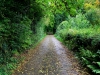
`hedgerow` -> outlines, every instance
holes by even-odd
[[[84,66],[86,66],[92,70],[93,73],[94,71],[94,74],[100,74],[100,60],[99,62],[100,56],[100,29],[99,25],[96,25],[94,26],[91,24],[89,22],[85,16],[86,15],[78,14],[80,15],[76,15],[76,17],[70,17],[65,21],[64,21],[58,26],[56,34],[55,34],[58,38],[59,39],[66,44],[69,49],[74,51],[76,54],[76,56],[77,54],[80,60],[81,58],[81,62],[82,62]]]

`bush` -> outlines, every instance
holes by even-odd
[[[74,29],[65,30],[68,32],[66,32],[66,36],[63,35],[64,37],[65,38],[61,37],[59,38],[63,39],[63,41],[67,46],[67,47],[77,53],[83,64],[92,70],[92,72],[94,72],[96,74],[100,74],[100,70],[99,72],[100,68],[99,66],[100,64],[99,65],[100,60],[99,62],[100,56],[100,52],[99,54],[100,46],[100,31],[95,30],[94,31],[95,27],[94,28],[90,27],[87,29],[88,28],[78,30]],[[100,28],[99,26],[98,29]],[[97,32],[99,33],[96,33]],[[60,34],[61,36],[61,33]]]
[[[72,30],[75,29],[73,30],[77,29],[81,29],[86,28],[90,26],[89,22],[86,18],[85,15],[79,14],[80,15],[76,15],[76,17],[71,17],[69,16],[67,20],[68,21],[62,21],[64,22],[60,23],[57,29],[56,34],[57,34],[62,37],[65,38],[67,32],[70,32],[68,33],[73,32],[71,33],[75,34],[75,31]]]
[[[91,9],[86,12],[86,18],[89,20],[92,25],[100,25],[100,9],[96,8],[95,9]]]
[[[62,41],[66,44],[68,48],[74,51],[79,57],[80,60],[81,58],[82,63],[90,69],[91,69],[91,71],[95,74],[100,74],[100,60],[99,62],[100,56],[100,51],[99,53],[100,47],[100,27],[97,25],[93,26],[90,24],[89,23],[89,22],[84,15],[80,14],[78,15],[75,16],[77,17],[70,17],[66,20],[68,21],[64,21],[58,26],[56,34],[56,37],[60,37],[58,38],[63,40],[60,41]]]

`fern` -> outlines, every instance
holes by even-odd
[[[87,65],[91,63],[85,58],[83,56],[82,59],[85,65],[87,64]]]
[[[97,62],[97,64],[100,68],[100,62]]]
[[[93,72],[97,74],[100,74],[100,68],[99,70],[96,66],[92,65],[88,65],[86,66],[92,70],[92,72]]]

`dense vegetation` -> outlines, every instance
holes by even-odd
[[[100,74],[100,60],[99,62],[100,56],[100,8],[99,10],[100,5],[100,1],[98,0],[84,0],[84,7],[82,8],[83,10],[75,15],[75,17],[74,17],[70,15],[66,18],[66,20],[60,23],[57,29],[56,36],[58,39],[65,43],[70,50],[73,50],[78,57],[81,61],[83,65],[89,68],[94,74],[94,75],[96,74]]]
[[[16,57],[17,56],[24,52],[33,46],[43,38],[46,34],[46,33],[51,34],[55,33],[55,36],[63,42],[72,50],[77,54],[84,64],[86,66],[92,70],[95,74],[100,74],[100,61],[97,59],[100,59],[100,35],[99,36],[100,30],[100,8],[99,10],[100,5],[100,1],[98,0],[53,0],[7,0],[0,0],[0,75],[9,75],[13,72],[11,71],[17,67],[15,65],[21,60],[17,60]]]
[[[0,0],[0,75],[10,75],[11,71],[16,68],[15,64],[16,64],[21,60],[17,60],[16,57],[17,56],[21,53],[27,50],[32,46],[36,44],[43,36],[44,38],[45,33],[44,32],[44,23],[41,17],[43,16],[43,13],[41,12],[42,8],[40,7],[36,1],[26,0],[7,0],[9,1],[5,0]]]

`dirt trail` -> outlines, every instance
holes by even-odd
[[[48,35],[48,37],[47,35],[43,41],[42,41],[37,49],[37,52],[35,54],[34,53],[32,57],[29,61],[21,71],[17,71],[14,75],[89,75],[85,73],[81,70],[80,69],[78,65],[78,62],[74,57],[71,52],[64,47],[53,35]]]

